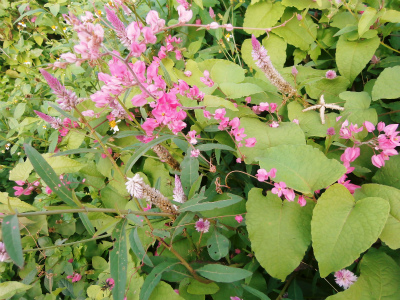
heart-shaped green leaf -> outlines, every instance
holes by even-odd
[[[275,181],[277,182],[281,181],[285,182],[287,186],[305,194],[310,194],[317,190],[325,188],[336,181],[346,172],[346,168],[337,161],[333,159],[329,159],[319,150],[308,145],[281,145],[276,147],[270,148],[264,151],[263,157],[259,159],[261,168],[268,170],[275,168],[277,169]]]
[[[311,228],[314,253],[319,265],[321,277],[325,277],[334,271],[337,271],[352,264],[359,256],[363,252],[367,250],[378,238],[381,233],[389,215],[390,206],[387,200],[376,197],[371,197],[365,198],[356,202],[354,198],[344,186],[339,184],[336,184],[331,187],[319,198],[314,210],[311,224]]]

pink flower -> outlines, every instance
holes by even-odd
[[[7,252],[5,248],[5,246],[3,242],[0,242],[0,262],[4,262],[10,259],[10,257]]]
[[[217,22],[213,22],[211,23],[210,24],[210,29],[218,29],[219,28],[219,24]]]
[[[349,167],[350,166],[350,162],[353,162],[360,154],[360,148],[349,148],[351,147],[347,148],[341,156],[340,158],[342,162],[343,162],[345,167]]]
[[[203,110],[203,114],[205,118],[210,119],[211,119],[211,115],[212,116],[210,112],[205,110]]]
[[[216,16],[212,8],[210,6],[209,10],[209,14],[212,19],[214,19]]]
[[[185,71],[184,74],[185,76],[190,77],[192,74],[192,72],[190,71]]]
[[[158,12],[153,10],[150,10],[146,17],[146,23],[149,24],[154,33],[162,29],[165,25],[165,20],[159,18]]]
[[[369,121],[365,121],[363,125],[364,125],[364,126],[368,132],[373,132],[375,130],[375,126],[370,122]]]
[[[225,109],[223,108],[219,109],[216,110],[214,115],[214,119],[218,120],[222,120],[224,117],[226,113]]]
[[[327,135],[331,136],[335,135],[335,131],[334,127],[329,127],[327,130]]]
[[[241,158],[237,158],[236,161],[237,163],[241,163],[242,161],[242,159]]]
[[[203,218],[201,218],[195,223],[195,227],[198,232],[207,233],[209,231],[210,223],[208,220],[203,220]]]
[[[115,284],[115,282],[113,278],[110,278],[106,279],[106,281],[107,285],[108,283],[109,290],[112,290],[114,288]]]
[[[357,281],[358,278],[357,277],[354,273],[346,269],[342,269],[342,270],[335,272],[334,277],[335,275],[335,281],[337,284],[345,289],[348,289],[353,283]]]
[[[190,131],[189,130],[188,134],[191,139],[190,138],[190,143],[194,145],[197,144],[196,133],[196,131],[194,130]]]
[[[234,29],[232,24],[226,24],[226,27],[225,27],[228,32],[232,31]]]
[[[302,195],[298,197],[298,205],[299,203],[301,207],[305,206],[307,203],[305,197]]]
[[[189,7],[189,3],[185,0],[177,0],[177,2],[185,7],[185,9],[188,9]]]
[[[254,147],[256,143],[256,138],[248,138],[250,139],[246,139],[245,142],[245,146],[248,147]]]
[[[193,12],[190,10],[186,11],[185,7],[183,5],[179,5],[177,9],[179,17],[178,22],[179,20],[179,23],[183,24],[190,21],[193,15]]]
[[[297,119],[293,119],[293,121],[292,122],[299,125],[299,120]]]
[[[94,113],[95,114],[93,110],[85,110],[87,111],[83,111],[82,114],[83,116],[94,117]]]
[[[278,183],[274,183],[274,189],[273,187],[271,191],[273,194],[277,194],[280,198],[285,192],[286,194],[286,184],[284,182],[280,182]]]
[[[193,149],[191,152],[191,157],[196,157],[197,158],[199,156],[200,152],[201,151],[197,149]]]
[[[277,121],[273,121],[269,126],[273,128],[275,128],[279,127],[279,123]]]
[[[68,260],[69,263],[73,263],[73,258],[69,259]]]
[[[49,195],[53,192],[52,191],[48,186],[45,188],[45,192]]]
[[[209,76],[211,75],[209,73],[206,69],[203,73],[204,77],[200,77],[200,81],[204,83],[206,85],[210,87],[211,87],[215,84],[214,83]]]
[[[298,72],[297,68],[295,67],[297,66],[293,66],[292,68],[292,72],[291,70],[293,76],[297,76]]]
[[[79,273],[75,273],[75,271],[73,275],[71,275],[67,276],[68,279],[72,279],[72,283],[80,281],[82,277]]]
[[[329,70],[328,72],[327,70],[325,77],[328,79],[333,79],[337,77],[337,75],[335,71],[331,70]]]
[[[385,162],[381,154],[377,155],[373,155],[371,158],[372,164],[378,168],[380,168],[384,166],[385,164]]]
[[[174,292],[178,294],[179,296],[179,290],[178,289],[174,289]]]
[[[238,223],[241,223],[243,220],[243,216],[241,215],[237,215],[236,214],[235,219]]]
[[[233,296],[235,297],[230,297],[230,300],[244,300],[242,299],[237,296]]]
[[[245,130],[244,128],[238,129],[238,128],[236,129],[231,131],[232,135],[234,136],[236,141],[240,141],[248,135],[244,134],[244,130]]]
[[[266,180],[268,180],[269,176],[269,173],[264,169],[260,169],[256,172],[258,173],[255,175],[257,177],[258,181],[262,182]]]
[[[270,103],[270,112],[273,113],[275,112],[277,108],[277,104],[275,103]]]
[[[237,129],[240,125],[240,119],[237,117],[233,118],[229,123],[229,124],[232,128],[233,129]]]
[[[295,194],[293,189],[287,189],[283,191],[284,196],[286,199],[287,200],[290,202],[294,201],[295,197]]]
[[[61,54],[60,57],[61,58],[65,60],[69,63],[73,63],[77,62],[78,59],[77,58],[75,54],[69,52],[67,53]]]
[[[247,104],[251,103],[251,97],[246,97],[245,99],[246,103],[249,103]]]
[[[242,253],[241,252],[241,250],[239,249],[235,249],[235,253],[238,254]]]
[[[385,123],[383,122],[379,122],[377,126],[377,128],[379,132],[383,131],[385,127]]]

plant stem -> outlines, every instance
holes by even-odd
[[[70,246],[76,244],[84,243],[100,239],[108,237],[112,236],[110,235],[112,234],[108,234],[104,235],[88,239],[74,242],[59,245],[55,245],[47,247],[40,248],[30,249],[23,250],[23,253],[31,252],[36,251],[40,251],[52,249],[66,246]]]
[[[400,53],[400,51],[393,48],[388,45],[387,45],[383,42],[381,40],[380,44],[389,49],[395,52]]]
[[[54,215],[68,213],[80,213],[78,212],[87,213],[94,212],[113,213],[128,214],[132,214],[144,216],[152,216],[169,217],[174,215],[166,213],[158,212],[152,212],[146,211],[148,212],[139,211],[121,210],[105,208],[78,208],[76,209],[68,209],[60,210],[42,211],[30,212],[20,213],[16,213],[17,217],[25,217],[43,215]],[[0,219],[5,217],[8,215],[0,215]]]
[[[277,300],[283,299],[282,298],[282,297],[286,291],[290,284],[293,279],[295,278],[295,274],[292,274],[290,278],[288,279],[280,293],[276,299]]]

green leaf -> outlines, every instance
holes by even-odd
[[[186,213],[181,213],[175,221],[174,224],[173,228],[175,228],[172,235],[172,240],[173,240],[181,234],[185,228],[186,224],[191,223],[193,220],[195,214],[192,212],[184,212]]]
[[[375,174],[375,175],[372,179],[373,182],[390,186],[400,189],[400,174],[399,170],[400,166],[400,155],[395,155],[397,156],[392,156],[387,162],[386,160],[385,166],[379,169]]]
[[[249,83],[230,83],[226,82],[228,83],[221,83],[219,86],[224,94],[225,94],[227,98],[235,99],[237,98],[246,97],[255,94],[263,92],[262,88],[255,84]]]
[[[231,101],[224,99],[220,97],[209,95],[205,95],[203,104],[207,107],[223,107],[229,109],[233,111],[238,111],[238,110]]]
[[[9,197],[8,193],[5,192],[3,193],[0,192],[0,211],[3,212],[7,211],[10,206],[12,210],[13,213],[17,209],[19,213],[23,212],[32,211],[36,211],[39,209],[35,207],[23,201],[22,202],[19,198],[13,197]]]
[[[17,180],[26,181],[29,176],[29,175],[33,169],[33,167],[29,160],[26,160],[26,161],[22,163],[18,163],[10,172],[9,176],[9,180],[14,181],[19,181]]]
[[[370,108],[371,98],[367,92],[352,92],[348,91],[340,94],[339,97],[347,102],[344,105],[345,110],[341,114],[343,117],[343,119],[347,119],[349,123],[358,124],[360,127],[366,120],[376,125],[378,122],[378,116],[376,111],[374,108]]]
[[[8,299],[15,295],[15,294],[23,292],[33,287],[31,285],[27,285],[16,281],[8,281],[6,282],[0,283],[0,299]]]
[[[124,298],[127,279],[128,253],[126,239],[126,232],[125,227],[127,223],[127,219],[122,219],[116,226],[113,232],[112,236],[115,240],[113,249],[110,253],[110,267],[111,277],[115,280],[115,285],[112,292],[114,300],[123,300]]]
[[[154,289],[160,281],[163,273],[170,270],[171,269],[180,262],[178,262],[170,260],[161,263],[154,268],[146,278],[140,292],[140,300],[148,300]]]
[[[309,202],[304,208],[295,202],[282,201],[278,196],[268,192],[266,197],[262,196],[262,189],[253,188],[249,192],[247,204],[247,211],[246,222],[250,241],[256,257],[260,264],[270,275],[283,281],[301,262],[307,249],[311,242],[311,218],[314,205]]]
[[[207,242],[207,249],[210,256],[213,260],[217,261],[229,254],[230,240],[227,238],[223,235],[219,233],[217,229],[215,229],[210,237]]]
[[[266,124],[255,118],[240,118],[240,127],[245,128],[245,134],[247,134],[247,138],[256,138],[256,143],[254,147],[249,148],[244,146],[240,148],[241,153],[245,156],[245,163],[251,163],[255,161],[257,157],[263,157],[265,152],[269,148],[284,144],[305,145],[304,133],[297,124],[291,123],[280,123],[279,128],[271,128]]]
[[[235,149],[227,145],[214,143],[209,143],[205,144],[202,144],[197,146],[196,149],[200,150],[201,151],[209,151],[214,149],[218,149],[230,151],[235,151]]]
[[[14,111],[14,118],[17,120],[19,120],[22,115],[24,114],[26,106],[26,103],[19,103],[16,107]]]
[[[146,264],[151,267],[155,267],[154,266],[152,262],[148,256],[142,244],[138,234],[138,230],[137,227],[133,230],[131,230],[129,237],[131,248],[132,250],[140,261],[142,261]]]
[[[371,248],[361,261],[360,266],[361,275],[353,285],[349,289],[327,298],[326,300],[375,300],[379,299],[384,300],[398,300],[400,293],[400,268],[396,262],[389,256],[385,253],[375,249]]]
[[[218,60],[211,69],[210,74],[213,81],[218,83],[218,84],[226,82],[234,83],[238,83],[242,82],[245,78],[244,73],[244,69],[243,69],[238,65],[237,64],[227,60]]]
[[[232,194],[227,194],[231,199],[215,201],[216,202],[205,202],[199,203],[193,199],[184,203],[180,208],[179,211],[182,212],[188,211],[197,212],[203,211],[212,210],[225,207],[230,206],[239,202],[243,199],[239,196]]]
[[[144,144],[138,149],[135,152],[129,159],[127,163],[126,162],[125,173],[126,173],[131,170],[133,166],[140,158],[143,155],[153,147],[167,140],[176,137],[172,135],[166,135],[155,139],[148,143]]]
[[[284,39],[287,43],[299,48],[304,51],[309,50],[312,43],[314,43],[314,39],[317,35],[317,29],[316,25],[313,21],[309,15],[307,15],[300,21],[295,17],[284,26],[274,29],[274,33]],[[287,20],[292,17],[292,13],[288,12],[284,16],[281,21]]]
[[[288,187],[305,194],[311,194],[315,191],[325,188],[335,182],[346,172],[346,168],[336,160],[327,158],[321,151],[308,145],[281,145],[276,147],[270,148],[265,151],[262,158],[259,159],[260,167],[267,170],[274,168],[277,170],[274,180],[276,182],[284,181]]]
[[[389,9],[385,11],[381,17],[380,20],[381,23],[387,22],[396,23],[400,23],[400,11],[395,10],[391,10]]]
[[[256,289],[244,284],[242,284],[243,289],[244,289],[253,295],[257,297],[261,300],[271,300],[268,296]]]
[[[368,249],[377,239],[381,233],[387,220],[389,214],[390,206],[386,200],[376,197],[371,197],[365,198],[356,202],[351,194],[343,185],[335,184],[322,194],[317,204],[314,209],[311,225],[312,237],[314,253],[318,263],[321,277],[325,277],[332,272],[337,271],[350,265],[358,258],[360,254]]]
[[[304,133],[306,137],[327,137],[327,129],[336,125],[337,125],[336,119],[339,115],[335,113],[325,113],[325,124],[322,125],[319,112],[313,110],[305,112],[301,112],[304,108],[300,103],[292,101],[288,105],[288,116],[291,121],[295,119],[299,120],[299,125],[301,129]]]
[[[186,156],[182,162],[181,165],[181,181],[183,189],[185,195],[188,195],[191,187],[195,181],[196,181],[199,176],[199,162],[197,158],[193,157]]]
[[[369,30],[371,25],[373,25],[377,18],[377,10],[371,7],[367,7],[362,14],[358,24],[358,33],[360,37],[364,35],[363,34]]]
[[[370,197],[379,197],[384,199],[388,201],[390,205],[390,212],[387,221],[383,230],[379,237],[383,242],[393,249],[400,249],[400,238],[399,240],[400,232],[400,190],[395,188],[383,185],[375,184],[365,184],[359,189],[355,190],[354,197],[357,201],[363,198]]]
[[[54,4],[50,6],[49,7],[50,12],[55,16],[57,16],[58,13],[60,9],[60,4],[56,4],[58,3]]]
[[[344,35],[341,35],[337,44],[336,58],[337,64],[340,74],[345,77],[352,83],[354,80],[365,67],[375,53],[380,43],[379,37],[375,36],[374,38],[362,40],[352,41],[347,41]]]
[[[283,0],[282,3],[283,5],[288,6],[292,6],[297,8],[300,10],[302,10],[308,8],[320,8],[318,9],[324,8],[324,9],[332,7],[331,6],[330,1],[326,0],[321,1],[321,4],[318,3],[318,1],[308,0]]]
[[[205,278],[212,280],[216,282],[222,282],[229,283],[241,280],[248,277],[252,275],[253,273],[247,270],[243,269],[226,266],[221,265],[217,264],[208,264],[199,269],[195,271]]]
[[[373,87],[372,92],[372,98],[374,101],[380,99],[395,99],[400,97],[400,79],[398,75],[400,71],[400,66],[394,66],[396,67],[387,68],[382,71],[376,81]]]
[[[346,90],[350,83],[346,78],[342,76],[337,77],[332,79],[323,78],[306,85],[306,90],[309,95],[311,99],[319,99],[323,93],[325,101],[327,103],[342,102],[338,95]]]
[[[194,0],[195,3],[203,10],[204,9],[203,6],[203,0]]]
[[[260,28],[260,30],[245,29],[245,32],[249,34],[253,34],[257,37],[265,33],[265,29],[274,26],[282,16],[285,9],[285,7],[279,2],[272,3],[271,1],[267,1],[258,3],[249,6],[246,11],[244,20],[243,27]]]
[[[21,239],[20,235],[19,224],[17,215],[9,215],[5,217],[2,221],[2,236],[5,247],[8,254],[15,264],[21,268],[23,268],[24,264],[24,259],[22,251]]]
[[[217,284],[213,282],[206,284],[193,279],[191,279],[189,284],[187,288],[187,292],[194,295],[207,295],[214,294],[219,291],[219,288]]]
[[[67,189],[67,187],[63,184],[61,182],[59,178],[56,173],[45,159],[31,146],[25,143],[24,145],[25,152],[33,166],[35,170],[41,178],[58,197],[68,205],[74,207],[78,206],[73,200],[71,191]]]
[[[85,153],[103,153],[103,151],[99,149],[94,149],[81,148],[77,149],[73,149],[60,152],[58,152],[52,155],[51,157],[54,157],[68,155],[78,154]]]
[[[64,137],[63,142],[64,143],[65,141],[66,145],[66,149],[68,150],[72,149],[76,149],[80,147],[83,141],[84,141],[85,135],[80,132],[72,131],[71,131]],[[91,149],[94,150],[96,149]]]

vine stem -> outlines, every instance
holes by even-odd
[[[144,216],[152,216],[167,217],[174,216],[174,215],[166,213],[152,212],[134,211],[126,210],[121,210],[105,208],[79,208],[77,209],[54,210],[48,211],[38,211],[34,212],[16,213],[17,217],[25,217],[43,215],[54,215],[68,213],[77,213],[81,212],[86,213],[94,212],[113,213],[118,213],[126,215],[127,214],[132,214]],[[0,219],[1,219],[7,216],[8,215],[0,215]]]
[[[380,41],[380,44],[389,49],[395,52],[400,53],[400,51],[393,48],[386,44],[382,41]]]
[[[277,300],[281,300],[284,294],[289,286],[291,282],[295,277],[295,274],[292,274],[291,276],[285,284],[283,288],[276,299]]]
[[[69,246],[77,244],[84,243],[100,239],[101,239],[112,236],[110,235],[112,234],[108,234],[104,235],[88,239],[64,244],[59,245],[55,245],[47,247],[30,249],[23,250],[23,253],[31,252],[36,251],[41,251],[46,250],[53,249],[61,247]]]

